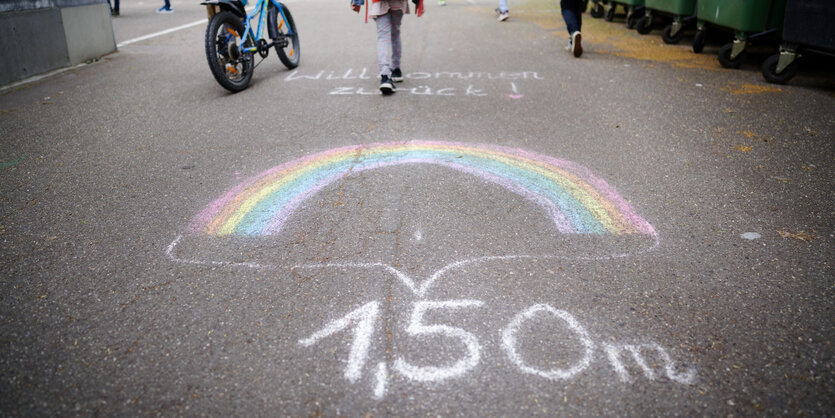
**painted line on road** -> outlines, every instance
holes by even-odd
[[[118,48],[138,42],[150,39],[174,32],[185,29],[193,27],[198,25],[207,23],[208,19],[203,19],[175,27],[162,31],[150,34],[127,40],[117,44],[117,48]]]
[[[83,67],[89,65],[88,63],[81,63],[77,65],[62,68],[42,74],[30,77],[4,86],[0,86],[0,93],[1,93],[7,90],[26,85],[67,71]]]

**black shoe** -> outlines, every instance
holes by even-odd
[[[111,15],[114,16],[119,16],[120,14],[118,9],[115,9],[111,11]]]
[[[394,82],[402,82],[403,80],[402,72],[401,72],[400,68],[395,68],[392,72],[391,76],[391,80]]]
[[[381,80],[379,88],[383,95],[389,95],[395,93],[395,88],[392,82],[390,77],[386,75],[381,75]]]

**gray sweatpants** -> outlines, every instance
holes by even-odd
[[[403,15],[403,10],[389,10],[386,14],[378,16],[374,18],[377,29],[377,48],[380,71],[381,75],[391,76],[392,70],[400,67],[401,54],[402,50],[400,32],[400,27]]]

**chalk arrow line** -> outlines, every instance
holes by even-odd
[[[423,281],[417,282],[406,273],[388,264],[380,262],[357,263],[318,263],[287,265],[267,264],[243,262],[233,262],[185,259],[178,257],[176,253],[176,247],[181,242],[183,235],[177,236],[175,240],[169,244],[166,250],[166,255],[172,262],[194,265],[207,265],[231,268],[272,269],[291,269],[353,268],[374,269],[380,269],[395,276],[398,280],[417,296],[422,298],[427,294],[432,285],[448,272],[465,266],[493,261],[521,260],[527,259],[564,260],[582,260],[589,261],[615,259],[652,252],[660,245],[659,235],[653,234],[654,243],[650,248],[636,253],[619,253],[607,255],[587,257],[571,257],[555,255],[519,255],[485,256],[472,258],[454,262],[446,265],[433,273]]]

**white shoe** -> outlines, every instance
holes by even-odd
[[[572,46],[572,52],[575,57],[580,57],[583,51],[581,42],[582,38],[581,32],[577,31],[572,34],[571,42]]]
[[[571,40],[571,38],[565,48],[566,51],[572,51],[573,47],[573,45]]]
[[[509,12],[507,11],[503,12],[500,12],[498,16],[498,21],[504,21],[508,19],[509,17]]]

